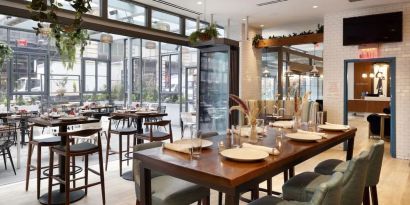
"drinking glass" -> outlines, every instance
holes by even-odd
[[[316,117],[316,124],[319,125],[324,124],[324,113],[322,111],[318,111],[320,112],[317,112]]]
[[[202,147],[202,137],[200,133],[195,129],[193,129],[191,137],[191,145],[192,143],[191,154],[192,158],[200,158]]]
[[[242,127],[239,125],[232,125],[232,147],[236,148],[240,147],[240,143],[241,133]]]

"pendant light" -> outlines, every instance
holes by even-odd
[[[311,71],[310,72],[312,76],[317,77],[321,74],[320,73],[318,69],[317,68],[315,60],[313,59],[314,60],[313,63],[313,67]],[[314,56],[316,56],[315,49],[316,51],[316,43],[314,43]]]

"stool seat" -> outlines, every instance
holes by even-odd
[[[165,137],[169,138],[169,134],[164,132],[158,131],[153,131],[152,136],[154,138],[163,138]],[[151,135],[150,132],[145,133],[138,135],[144,138],[149,139]]]
[[[130,134],[134,134],[138,133],[138,132],[137,128],[122,128],[120,129],[110,130],[111,133],[118,134],[126,134],[124,135]]]
[[[74,153],[85,152],[96,152],[94,151],[98,150],[98,145],[93,144],[86,142],[81,142],[83,143],[75,144],[70,146],[70,152]],[[59,151],[64,152],[66,151],[66,147],[60,146],[61,145],[53,147],[53,149],[55,149]]]
[[[58,145],[61,141],[61,137],[59,136],[49,135],[45,135],[37,139],[34,139],[28,143],[31,143],[36,145],[45,146],[53,146]]]

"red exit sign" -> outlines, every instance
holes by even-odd
[[[23,47],[27,47],[28,43],[28,40],[26,39],[20,39],[16,40],[17,42],[17,46]]]
[[[370,44],[368,45],[363,45],[359,46],[359,58],[362,59],[378,58],[380,57],[379,46],[374,44]]]

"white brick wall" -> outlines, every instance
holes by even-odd
[[[410,117],[410,3],[402,3],[389,5],[342,12],[325,15],[324,22],[325,27],[324,40],[324,104],[325,108],[328,112],[328,119],[330,122],[341,123],[343,120],[343,81],[344,59],[358,59],[358,46],[343,46],[343,18],[349,17],[391,12],[403,11],[403,42],[399,43],[388,43],[380,45],[380,57],[396,57],[396,154],[397,158],[410,159],[410,133],[409,129]]]

